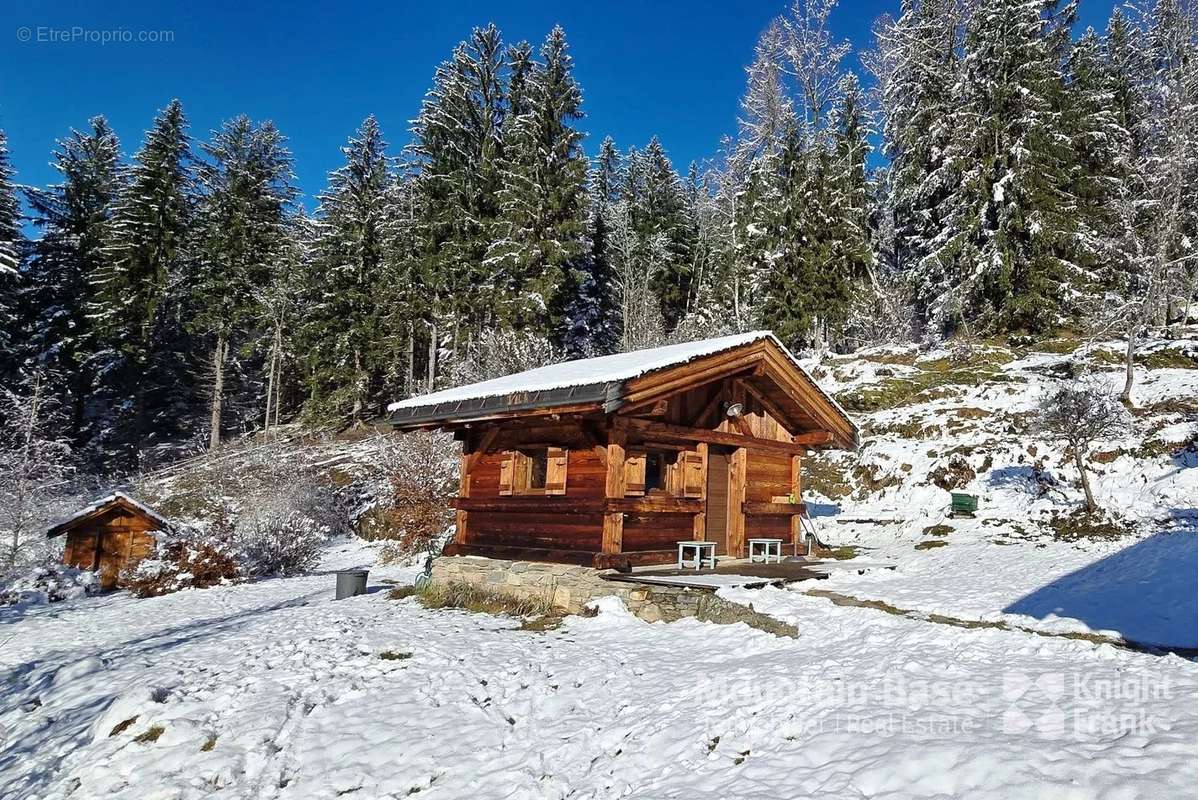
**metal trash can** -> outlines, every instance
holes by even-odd
[[[336,588],[335,599],[338,600],[366,593],[368,570],[360,569],[342,570],[336,573]]]

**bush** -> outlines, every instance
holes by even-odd
[[[393,540],[395,544],[387,548],[387,558],[399,561],[421,552],[439,551],[443,538],[453,519],[453,512],[448,501],[456,490],[458,460],[452,439],[448,435],[418,432],[392,438],[379,453],[383,482],[377,493],[386,499],[364,515],[360,521],[359,535],[368,540],[381,539]]]
[[[250,576],[292,575],[306,571],[317,562],[326,539],[325,529],[307,516],[295,511],[275,510],[244,520],[236,535],[237,552],[246,572]]]
[[[14,575],[0,586],[0,606],[23,605],[38,605],[57,602],[97,593],[99,589],[94,573],[69,567],[58,563],[48,562]]]
[[[205,588],[237,582],[242,576],[228,541],[227,532],[217,530],[204,533],[190,531],[170,536],[159,541],[157,556],[143,560],[122,576],[121,583],[138,597],[154,597],[189,588]]]

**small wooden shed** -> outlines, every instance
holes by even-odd
[[[777,538],[792,546],[801,539],[801,460],[810,448],[856,448],[858,427],[769,331],[757,332],[564,363],[401,401],[391,406],[391,422],[398,430],[443,429],[452,431],[463,444],[456,536],[445,554],[573,563],[607,569],[668,562],[675,559],[679,540],[715,541],[718,556],[745,557],[748,538]]]
[[[155,532],[166,532],[172,529],[170,522],[148,507],[121,492],[116,492],[97,500],[48,529],[47,537],[67,536],[62,559],[65,565],[97,572],[101,588],[114,589],[122,571],[135,567],[137,563],[154,552],[156,544]]]

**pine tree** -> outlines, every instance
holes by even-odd
[[[582,117],[581,92],[575,80],[563,29],[554,27],[540,51],[542,63],[529,70],[518,61],[510,79],[521,90],[512,96],[512,112],[525,111],[514,117],[505,137],[497,237],[488,250],[487,261],[512,281],[510,291],[517,299],[513,325],[530,328],[559,340],[564,336],[566,304],[585,276],[576,273],[586,249],[586,160],[581,148],[583,134],[571,125]]]
[[[872,148],[869,142],[870,128],[863,91],[855,74],[850,73],[841,81],[840,93],[829,116],[832,141],[832,154],[829,216],[836,226],[831,233],[836,253],[834,257],[839,267],[839,279],[849,283],[866,283],[877,285],[873,275],[874,258],[869,226],[870,196],[867,173],[867,159]]]
[[[606,137],[601,144],[588,180],[588,221],[590,252],[584,261],[586,271],[569,314],[571,325],[565,344],[565,350],[572,355],[597,355],[613,352],[617,346],[617,332],[619,328],[618,308],[610,289],[613,279],[612,262],[609,250],[609,209],[618,200],[623,170],[621,157],[611,137]]]
[[[668,330],[673,329],[689,308],[692,287],[691,238],[686,219],[686,206],[682,183],[658,137],[654,136],[641,155],[639,166],[643,169],[643,189],[640,195],[631,195],[633,222],[640,236],[646,243],[660,236],[659,256],[660,260],[653,285],[654,292],[659,299],[662,317]],[[632,156],[628,163],[632,171]]]
[[[1071,257],[1080,270],[1078,277],[1093,286],[1113,286],[1127,269],[1120,256],[1131,235],[1132,217],[1122,212],[1136,177],[1133,172],[1133,144],[1130,132],[1124,125],[1116,94],[1116,81],[1103,55],[1101,42],[1093,30],[1088,30],[1071,48],[1067,64],[1067,82],[1064,97],[1063,127],[1070,137],[1075,160],[1067,192],[1076,200],[1075,221],[1077,227]]]
[[[954,136],[947,149],[946,162],[955,186],[941,204],[944,227],[920,269],[944,277],[939,284],[924,288],[937,294],[924,300],[939,327],[948,329],[964,320],[976,320],[982,328],[1043,330],[1064,321],[1076,266],[1070,259],[1075,226],[1073,198],[1067,193],[1074,155],[1055,104],[1060,90],[1060,77],[1039,2],[1032,0],[1001,0],[978,8],[968,26],[963,74],[950,123]]]
[[[794,106],[784,81],[785,68],[782,61],[784,49],[784,30],[780,21],[774,20],[761,35],[756,46],[752,65],[747,70],[748,78],[745,93],[741,101],[741,114],[738,120],[738,132],[735,150],[731,157],[731,170],[743,180],[752,166],[763,158],[780,151],[787,131],[794,122]]]
[[[189,168],[190,150],[182,106],[176,99],[159,113],[132,165],[126,171],[121,192],[115,204],[104,250],[104,263],[91,278],[89,310],[95,336],[106,361],[101,382],[114,418],[112,423],[119,431],[106,446],[125,450],[125,465],[137,469],[147,422],[147,395],[153,408],[162,404],[157,392],[164,379],[169,380],[170,366],[162,364],[164,346],[161,314],[171,278],[180,275],[193,209],[193,185]]]
[[[220,446],[226,397],[231,388],[229,369],[234,345],[246,345],[246,334],[259,319],[260,310],[254,294],[270,285],[279,260],[284,257],[288,233],[287,219],[297,192],[291,183],[291,157],[278,130],[269,121],[257,126],[243,115],[225,123],[202,148],[209,160],[200,163],[197,172],[201,192],[196,225],[197,236],[190,284],[196,314],[190,322],[191,331],[206,338],[210,344],[209,444],[212,449]]]
[[[458,45],[451,59],[437,68],[432,87],[412,128],[413,141],[407,150],[416,170],[422,263],[420,269],[433,296],[428,328],[430,374],[437,374],[437,353],[446,342],[451,353],[464,354],[470,335],[492,324],[512,304],[506,288],[512,284],[511,278],[485,262],[497,224],[503,148],[503,130],[507,111],[504,92],[504,51],[498,29],[491,25],[474,30],[469,40]]]
[[[21,208],[13,181],[14,173],[9,161],[6,135],[0,130],[0,382],[8,382],[15,377],[17,364],[15,357],[16,340],[15,336],[19,310],[18,288],[25,244],[21,229]]]
[[[912,272],[926,303],[943,291],[944,275],[938,264],[924,261],[931,251],[935,237],[942,230],[941,204],[956,183],[943,161],[952,135],[953,89],[959,77],[959,51],[961,28],[955,0],[905,0],[899,20],[878,31],[881,62],[878,72],[884,116],[883,147],[890,164],[890,206],[895,228],[895,263],[900,270]],[[919,274],[920,263],[931,267],[931,274]]]
[[[330,413],[360,425],[367,406],[377,401],[386,366],[377,355],[381,316],[377,298],[393,233],[391,201],[394,180],[382,135],[374,116],[370,116],[342,151],[347,163],[330,174],[328,188],[321,194],[317,217],[315,297],[305,322],[305,338],[310,342],[309,401],[312,412],[320,416]]]
[[[1198,9],[1184,0],[1157,0],[1150,13],[1147,34],[1147,50],[1152,76],[1145,127],[1145,203],[1151,209],[1145,251],[1151,255],[1174,301],[1165,303],[1164,315],[1188,321],[1195,311],[1198,292],[1198,254],[1194,245],[1198,238]]]
[[[81,446],[86,458],[94,457],[86,449],[93,440],[104,436],[104,430],[91,430],[86,404],[94,391],[98,349],[88,311],[94,278],[105,263],[104,246],[109,238],[111,216],[120,187],[118,139],[103,117],[95,117],[88,132],[74,131],[56,147],[54,165],[63,178],[62,183],[45,190],[27,190],[27,196],[40,237],[33,243],[27,281],[21,290],[24,313],[24,349],[29,371],[47,375],[47,390],[56,395],[67,410],[68,437]]]

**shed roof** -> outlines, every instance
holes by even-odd
[[[113,507],[122,507],[133,513],[143,515],[161,526],[164,531],[172,528],[171,522],[152,509],[123,492],[116,491],[93,501],[76,512],[55,522],[46,532],[47,537],[53,537],[65,533],[86,521],[93,519]]]
[[[590,403],[603,403],[608,412],[618,409],[625,383],[637,378],[764,341],[776,346],[795,369],[855,432],[857,426],[836,400],[816,383],[793,355],[771,331],[760,330],[751,332],[612,355],[576,360],[540,367],[511,375],[409,398],[390,405],[391,421],[398,426],[412,426],[450,419],[465,419],[499,410],[506,412]]]

